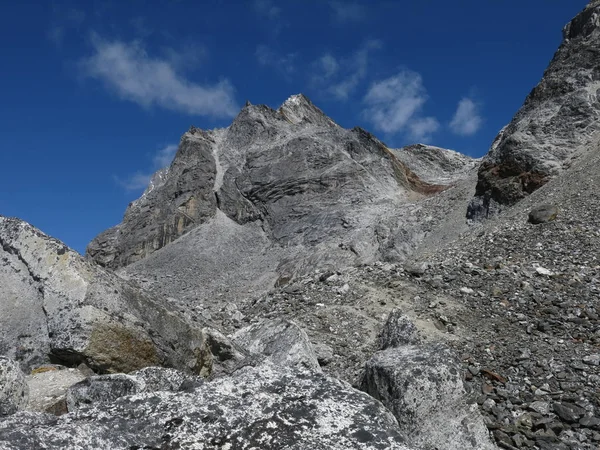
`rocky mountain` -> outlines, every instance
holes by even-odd
[[[600,137],[596,136],[597,118],[596,78],[600,1],[593,1],[564,29],[564,40],[541,81],[481,161],[451,151],[421,144],[393,150],[363,129],[344,130],[302,95],[291,96],[279,109],[247,104],[228,128],[208,131],[192,128],[184,135],[172,164],[156,173],[142,197],[129,205],[122,223],[98,236],[89,246],[87,260],[19,219],[0,218],[0,449],[50,448],[349,449],[455,450],[474,449],[592,450],[600,447],[600,233],[597,189],[600,179]]]
[[[390,241],[389,235],[375,236],[374,225],[386,221],[389,209],[441,191],[447,187],[424,182],[397,158],[396,154],[369,133],[358,128],[346,130],[338,126],[302,95],[291,96],[277,111],[263,105],[247,105],[227,129],[204,131],[192,128],[182,137],[178,151],[170,167],[158,172],[143,196],[129,206],[122,223],[97,237],[88,247],[88,255],[100,264],[113,269],[129,265],[147,257],[189,231],[210,223],[220,214],[225,215],[232,226],[256,225],[260,228],[266,240],[279,247],[291,248],[301,253],[309,247],[313,259],[331,259],[335,264],[388,256],[390,251],[376,240]],[[352,241],[353,234],[364,248],[342,249],[337,245],[344,239]],[[297,263],[284,276],[315,262]]]
[[[149,289],[200,308],[205,302],[221,304],[223,296],[233,303],[244,298],[264,294],[271,288],[320,267],[329,270],[381,260],[401,261],[435,230],[445,230],[450,234],[464,226],[461,210],[466,177],[473,176],[475,163],[471,158],[431,147],[420,153],[390,149],[368,132],[358,128],[347,130],[338,126],[303,95],[291,96],[277,111],[262,105],[246,105],[227,129],[204,131],[193,128],[182,137],[179,149],[170,167],[158,172],[143,196],[129,206],[122,223],[97,237],[88,247],[88,256],[100,264],[115,269]],[[440,192],[445,196],[438,211],[421,201],[436,197]],[[427,181],[418,176],[415,171],[423,174]],[[447,227],[448,220],[457,223]],[[420,217],[428,217],[425,225]]]
[[[500,133],[480,166],[475,196],[468,208],[468,218],[477,219],[488,217],[517,202],[539,188],[572,164],[573,160],[586,152],[597,138],[596,133],[600,127],[598,119],[600,112],[599,92],[600,86],[600,34],[598,13],[600,4],[592,0],[585,9],[563,28],[563,41],[539,83],[530,93],[513,119]]]

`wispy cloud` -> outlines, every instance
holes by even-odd
[[[424,105],[428,98],[427,92],[423,85],[422,78],[418,73],[404,70],[394,76],[375,82],[371,85],[364,99],[366,107],[363,111],[364,118],[370,122],[379,130],[389,134],[395,134],[400,132],[407,133],[411,138],[422,142],[430,139],[432,134],[439,129],[439,122],[433,117],[423,117],[421,113]]]
[[[150,182],[154,173],[160,169],[170,165],[177,151],[178,146],[174,144],[170,144],[159,150],[152,155],[152,166],[153,168],[151,172],[146,172],[138,171],[124,179],[116,176],[114,177],[115,181],[127,191],[138,191],[146,188]]]
[[[84,11],[74,8],[64,9],[55,5],[53,7],[53,16],[55,17],[51,25],[46,34],[49,40],[51,40],[56,47],[61,47],[68,31],[73,29],[77,30],[83,23],[85,21],[86,15]]]
[[[58,25],[52,25],[47,32],[47,37],[56,47],[60,47],[62,45],[66,31],[64,26]]]
[[[358,86],[366,77],[369,64],[369,58],[372,51],[382,47],[381,41],[372,39],[367,41],[349,57],[338,59],[329,53],[323,55],[313,63],[314,72],[311,76],[312,82],[317,85],[321,85],[326,93],[339,100],[347,100],[354,92]]]
[[[171,59],[150,57],[139,42],[106,41],[95,35],[92,40],[94,48],[94,53],[80,62],[80,66],[84,74],[101,81],[120,98],[136,103],[144,107],[158,106],[167,109],[194,115],[214,117],[233,117],[238,111],[234,97],[234,88],[227,79],[212,85],[200,85],[189,80],[177,71]]]
[[[136,173],[124,179],[116,176],[114,178],[115,182],[126,190],[129,191],[139,191],[145,189],[148,185],[151,179],[152,174],[137,172]]]
[[[174,144],[171,144],[157,151],[153,157],[153,162],[156,168],[163,168],[170,165],[177,151],[178,146]]]
[[[339,68],[339,65],[335,57],[330,54],[326,54],[319,58],[318,63],[323,73],[323,77],[327,79],[336,74]]]
[[[168,62],[172,65],[173,69],[181,71],[191,69],[196,69],[200,67],[202,63],[207,61],[209,53],[207,47],[200,43],[190,41],[181,45],[177,49],[170,47],[161,47],[161,53]]]
[[[439,130],[440,126],[439,122],[433,117],[426,117],[422,118],[417,118],[413,120],[408,122],[409,136],[414,140],[420,142],[429,142],[432,136],[435,132]]]
[[[332,8],[333,18],[336,22],[343,23],[361,21],[366,17],[366,7],[355,1],[347,1],[333,0],[329,2],[329,6]]]
[[[475,134],[480,128],[483,122],[483,120],[480,114],[480,107],[476,102],[469,98],[465,97],[460,100],[455,113],[450,123],[450,128],[453,133],[463,136],[470,136]]]
[[[259,45],[256,50],[255,55],[259,64],[266,67],[273,67],[287,77],[289,77],[296,71],[295,64],[297,54],[293,53],[290,53],[283,55],[277,53],[266,45]]]
[[[145,38],[149,36],[154,33],[154,28],[150,25],[145,17],[141,16],[138,16],[131,19],[130,23],[136,35],[142,38]]]
[[[254,10],[255,8],[256,13],[263,17],[274,20],[279,18],[281,14],[281,8],[275,5],[273,1],[269,0],[254,0],[253,4]]]

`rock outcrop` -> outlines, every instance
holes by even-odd
[[[185,371],[209,375],[220,362],[211,352],[209,332],[187,318],[172,305],[86,260],[59,241],[51,238],[23,221],[0,217],[0,295],[0,352],[18,361],[23,369],[30,370],[36,364],[60,361],[68,365],[84,363],[97,372],[127,372],[149,366],[164,365],[177,367]]]
[[[563,29],[563,41],[540,82],[529,94],[524,104],[510,123],[500,132],[482,163],[479,170],[476,195],[469,205],[467,215],[469,219],[485,218],[515,203],[536,190],[571,164],[573,158],[588,150],[594,135],[600,128],[600,36],[600,3],[593,1]]]
[[[42,448],[94,450],[100,448],[114,449],[153,448],[255,449],[282,448],[293,450],[318,449],[360,450],[383,449],[410,450],[397,430],[397,421],[378,401],[340,381],[327,377],[322,374],[266,364],[256,368],[245,367],[230,377],[224,377],[186,392],[159,391],[122,397],[112,402],[92,406],[86,409],[57,418],[41,414],[19,413],[0,423],[0,447],[7,450]]]
[[[0,417],[12,414],[19,410],[24,409],[28,401],[29,390],[24,375],[19,366],[16,362],[4,356],[0,356]]]

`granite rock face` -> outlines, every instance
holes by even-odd
[[[24,409],[28,401],[29,389],[25,377],[18,364],[14,361],[4,356],[0,356],[0,417],[12,414],[19,410]]]
[[[148,366],[165,365],[177,367],[182,370],[209,375],[220,361],[211,354],[207,330],[202,330],[201,325],[192,323],[172,305],[86,260],[60,242],[47,236],[24,221],[0,217],[0,291],[3,300],[0,304],[0,352],[17,360],[23,369],[28,370],[37,364],[60,361],[68,365],[84,363],[97,372],[127,372]]]
[[[585,152],[593,141],[593,136],[600,128],[600,97],[600,4],[594,0],[563,29],[563,41],[540,82],[529,94],[524,104],[509,124],[498,135],[480,167],[475,197],[469,205],[467,217],[471,219],[485,218],[517,202],[543,185],[551,178],[562,172],[581,152]]]
[[[416,448],[442,448],[446,450],[480,450],[497,448],[491,443],[488,432],[476,405],[467,405],[465,401],[466,394],[462,382],[462,376],[459,365],[455,363],[453,353],[442,346],[403,346],[376,353],[366,366],[363,389],[390,409],[398,420],[401,432],[407,438],[407,442]]]
[[[398,431],[396,420],[378,401],[342,382],[315,372],[303,371],[293,368],[277,368],[269,363],[256,368],[246,367],[234,374],[202,385],[188,392],[159,391],[122,397],[112,402],[94,406],[58,418],[40,414],[20,413],[0,422],[0,447],[7,450],[39,448],[60,449],[86,449],[109,448],[114,449],[171,448],[228,449],[284,448],[298,450],[310,449],[386,449],[409,450]]]

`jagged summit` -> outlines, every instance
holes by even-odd
[[[285,116],[286,119],[295,124],[305,121],[310,123],[323,125],[338,126],[328,117],[303,94],[297,94],[290,97],[281,105],[278,111]]]

